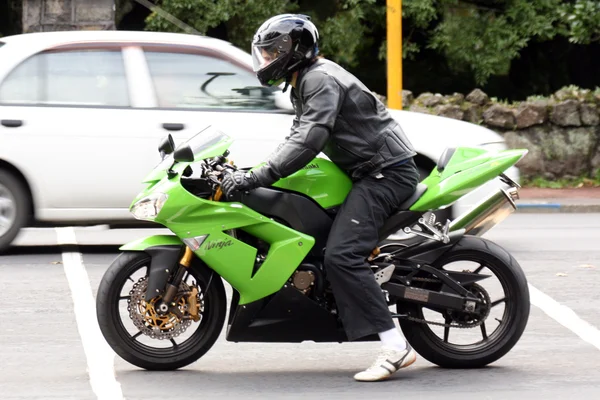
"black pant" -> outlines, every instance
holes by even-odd
[[[385,331],[395,327],[382,290],[376,282],[367,258],[378,243],[378,231],[390,215],[398,210],[399,205],[412,195],[419,181],[419,175],[414,160],[382,170],[383,179],[370,176],[354,183],[348,196],[338,212],[329,235],[324,260],[327,277],[331,285],[339,313],[349,340],[355,340],[361,337]]]

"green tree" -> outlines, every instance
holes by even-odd
[[[484,84],[491,75],[506,75],[509,71],[512,60],[519,56],[519,52],[533,39],[542,40],[551,40],[558,32],[555,25],[560,18],[558,10],[561,0],[481,0],[477,1],[439,0],[405,0],[407,13],[416,27],[428,29],[428,40],[420,45],[409,43],[409,48],[414,53],[420,51],[425,46],[441,53],[446,57],[450,66],[457,71],[468,69],[472,72],[478,84]]]
[[[600,41],[600,2],[597,0],[577,0],[573,2],[564,2],[559,9],[559,14],[563,23],[562,34],[568,37],[571,42],[581,44],[587,44]]]
[[[240,48],[249,49],[252,35],[264,20],[273,15],[286,12],[292,12],[296,10],[296,5],[285,0],[162,0],[157,3],[162,9],[188,24],[205,36],[210,29],[224,24],[227,34],[227,39]],[[146,29],[155,31],[180,32],[181,29],[154,12],[148,16]]]
[[[358,52],[366,47],[372,45],[372,41],[365,41],[365,37],[373,31],[373,15],[385,18],[385,11],[381,7],[377,8],[377,0],[343,0],[336,2],[335,13],[323,19],[315,18],[316,23],[320,28],[322,39],[321,51],[330,58],[344,66],[349,67],[355,67],[358,63]]]
[[[450,66],[457,72],[468,68],[473,74],[477,84],[485,84],[492,75],[507,75],[513,62],[532,41],[542,42],[551,40],[558,36],[567,37],[571,42],[588,44],[600,40],[600,2],[595,0],[442,0],[404,0],[404,17],[410,20],[409,24],[415,29],[425,29],[427,38],[424,42],[418,44],[410,41],[410,36],[406,44],[409,53],[417,53],[424,47],[434,49],[446,57]]]
[[[525,96],[541,90],[546,93],[557,85],[600,82],[600,77],[587,74],[568,75],[565,71],[573,71],[572,59],[583,55],[591,67],[600,62],[592,53],[600,41],[600,0],[403,0],[403,54],[405,61],[405,85],[413,90],[460,91],[469,90],[475,85],[505,94],[516,89]],[[300,12],[311,16],[321,31],[321,53],[349,69],[376,91],[384,92],[386,69],[386,0],[157,0],[159,6],[204,34],[211,32],[243,49],[249,49],[253,33],[264,20],[273,15],[286,12]],[[180,31],[177,27],[153,12],[147,19],[147,30]],[[548,53],[548,48],[561,50]],[[581,80],[568,83],[569,79]],[[588,46],[588,50],[582,50],[582,46]]]
[[[378,0],[335,0],[325,1],[320,4],[311,1],[265,0],[161,0],[157,5],[203,34],[207,34],[210,29],[224,26],[226,31],[226,39],[241,48],[248,49],[253,35],[262,22],[276,14],[292,12],[300,12],[311,16],[318,26],[322,36],[321,51],[329,57],[346,66],[357,66],[357,53],[363,43],[363,38],[369,30],[369,24],[364,22],[366,14],[373,11]],[[157,13],[153,12],[147,19],[147,30],[181,32],[178,27],[163,18]],[[379,16],[385,18],[384,9],[380,7]],[[303,4],[310,7],[300,8]]]

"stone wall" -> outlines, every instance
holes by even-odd
[[[71,30],[115,30],[115,0],[23,0],[23,8],[22,12],[23,20],[22,27],[24,33],[46,31]]]
[[[476,89],[466,96],[458,93],[447,95],[424,93],[415,98],[410,91],[403,91],[403,109],[448,117],[483,125],[502,135],[510,148],[527,148],[529,153],[518,165],[523,175],[527,177],[543,177],[549,179],[595,176],[600,163],[600,88],[594,91],[570,87],[559,90],[548,98],[534,96],[523,102],[508,103],[489,98],[483,91]]]

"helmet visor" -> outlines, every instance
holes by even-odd
[[[291,50],[292,42],[289,36],[285,35],[268,41],[253,44],[252,48],[253,66],[254,71],[261,70],[273,62],[286,54]]]

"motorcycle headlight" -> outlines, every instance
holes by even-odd
[[[130,211],[136,219],[143,220],[153,220],[158,214],[161,210],[168,198],[168,195],[161,193],[153,193],[141,199],[134,204],[130,209]]]

